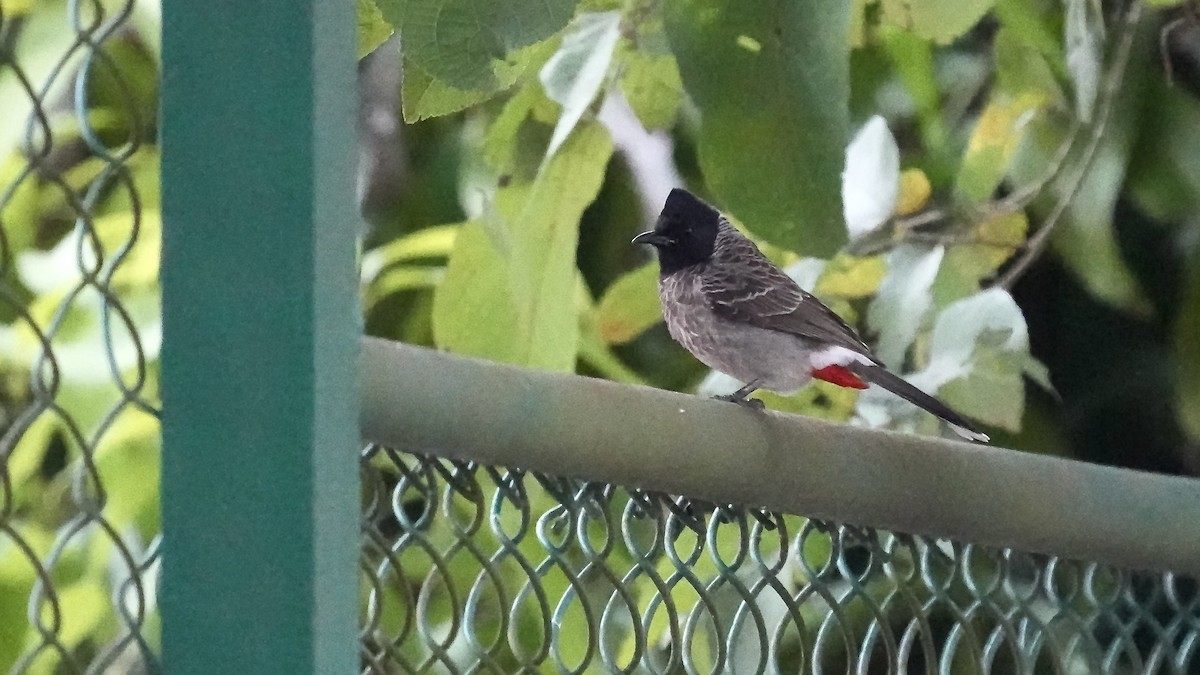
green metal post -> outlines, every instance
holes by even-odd
[[[358,319],[353,239],[357,221],[353,205],[354,3],[328,0],[163,0],[162,122],[164,345],[162,354],[164,571],[161,592],[164,664],[168,673],[349,673],[356,670],[358,489],[355,368]]]

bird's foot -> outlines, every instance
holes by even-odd
[[[765,405],[761,399],[753,399],[738,395],[736,392],[731,394],[713,396],[713,399],[718,400],[735,403],[741,406],[760,411],[765,409]]]

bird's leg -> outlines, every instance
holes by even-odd
[[[757,410],[761,410],[766,406],[760,399],[749,399],[748,396],[759,388],[757,384],[758,380],[753,380],[733,393],[725,395],[719,395],[712,398],[719,400],[731,402]]]

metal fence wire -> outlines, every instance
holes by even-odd
[[[0,673],[142,672],[154,669],[158,638],[155,591],[158,562],[158,516],[159,431],[156,374],[159,337],[157,151],[154,145],[156,58],[144,35],[131,24],[136,2],[51,1],[0,3]]]
[[[362,635],[364,673],[464,672],[785,673],[1200,673],[1200,594],[1195,580],[1174,575],[1129,572],[1099,564],[881,531],[781,514],[703,503],[657,493],[410,454],[370,445],[364,452],[364,540],[362,574],[366,598]]]

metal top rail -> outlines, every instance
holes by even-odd
[[[1166,570],[1200,576],[1200,481],[1127,470],[988,446],[832,424],[807,417],[751,410],[673,392],[470,360],[422,348],[366,338],[361,353],[361,429],[365,440],[414,451],[697,497],[722,504],[738,504],[892,530],[1108,563],[1131,569]]]

